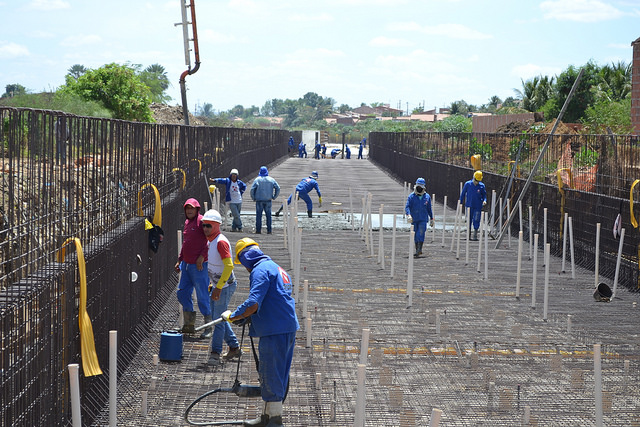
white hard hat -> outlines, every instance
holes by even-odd
[[[237,174],[235,175],[239,175],[239,174],[238,170],[234,168],[234,169],[231,170],[230,175]]]
[[[213,222],[222,223],[222,219],[220,214],[217,210],[211,209],[206,212],[203,216],[202,221],[207,222]]]

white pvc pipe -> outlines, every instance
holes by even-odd
[[[436,312],[436,335],[438,335],[439,337],[441,330],[441,323],[440,314],[437,310]]]
[[[365,197],[362,197],[361,200],[362,209],[360,218],[358,231],[362,239],[363,237],[364,239],[364,231],[365,211]]]
[[[303,231],[301,227],[297,227],[296,230],[297,241],[296,246],[296,274],[295,291],[296,299],[299,299],[301,271],[302,237],[302,233]]]
[[[362,334],[360,354],[360,364],[367,365],[368,353],[369,343],[370,329],[366,328],[362,328]]]
[[[79,381],[79,364],[68,364],[69,377],[69,381],[71,398],[72,420],[72,427],[82,427],[81,410],[80,400]]]
[[[311,349],[312,345],[312,320],[310,316],[310,313],[307,313],[306,322],[306,347]]]
[[[460,256],[460,235],[462,228],[462,223],[463,225],[465,219],[463,218],[464,214],[463,207],[461,203],[460,206],[460,217],[458,226],[457,230],[456,243],[456,259],[459,260]]]
[[[433,407],[429,424],[429,427],[439,427],[442,413],[442,410]]]
[[[523,232],[521,229],[519,232],[518,246],[517,267],[516,293],[516,299],[520,299],[521,272],[522,268],[522,263],[523,241]]]
[[[595,284],[594,288],[597,288],[599,283],[599,255],[600,251],[599,247],[600,243],[600,239],[601,223],[597,223],[596,226],[596,232],[595,255],[595,265],[594,278]]]
[[[379,258],[381,263],[381,267],[384,271],[385,267],[384,246],[384,233],[383,220],[384,204],[380,204],[380,220],[379,243]]]
[[[116,427],[117,423],[117,330],[110,330],[109,333],[109,427]]]
[[[158,354],[154,354],[152,360],[153,366],[158,366],[159,362],[159,356]]]
[[[394,213],[393,218],[392,242],[391,256],[390,277],[393,278],[395,274],[395,261],[396,239],[397,216],[396,214],[395,214]]]
[[[523,231],[523,216],[522,205],[522,201],[520,200],[518,201],[519,217],[519,231]]]
[[[369,193],[368,211],[369,221],[370,243],[370,256],[372,257],[374,256],[373,237],[372,216],[372,200],[373,196],[372,193]]]
[[[288,249],[288,243],[287,238],[288,240],[287,225],[287,209],[284,208],[289,206],[287,204],[287,199],[286,197],[282,199],[283,213],[283,243],[284,249]]]
[[[144,391],[141,391],[141,415],[146,418],[148,411],[148,393],[146,390],[142,390]]]
[[[543,213],[543,247],[546,247],[547,241],[547,226],[548,212],[548,208],[544,208]],[[546,265],[546,260],[545,263]]]
[[[549,242],[545,247],[545,255],[544,253],[545,261],[545,275],[544,298],[544,305],[543,320],[547,322],[548,316],[548,301],[549,285],[549,281],[550,247]]]
[[[349,204],[350,220],[352,231],[356,230],[355,229],[355,224],[353,208],[352,191],[351,187],[349,187]]]
[[[484,280],[488,280],[488,246],[489,234],[488,218],[485,214],[484,223],[484,259],[485,257],[484,264]]]
[[[538,252],[538,248],[539,234],[536,233],[534,236],[534,241],[533,264],[533,275],[532,273],[533,278],[532,282],[531,307],[534,310],[536,306],[536,298],[537,276]]]
[[[494,230],[495,219],[495,215],[496,195],[496,191],[492,189],[491,209],[491,216],[490,220],[491,220],[490,228],[490,232]]]
[[[467,206],[466,213],[467,233],[466,233],[465,260],[465,265],[469,265],[469,247],[470,239],[471,227],[470,208],[468,207]]]
[[[446,222],[447,202],[447,197],[445,194],[444,199],[443,213],[442,222],[442,246],[444,249],[445,245],[445,236]]]
[[[306,278],[303,282],[303,308],[302,312],[306,315],[308,307],[308,300],[309,286],[309,282]]]
[[[508,242],[508,248],[511,248],[511,229],[510,224],[507,224]],[[511,200],[509,199],[507,199],[507,206],[506,204],[507,212],[506,214],[508,219],[509,218],[511,217],[511,204],[510,206]]]
[[[529,260],[533,259],[532,258],[533,246],[533,237],[532,216],[532,206],[528,205],[529,217]]]
[[[529,406],[525,406],[524,410],[523,419],[523,424],[524,426],[528,426],[530,423],[530,419],[531,407]]]
[[[594,386],[595,408],[596,427],[603,427],[603,413],[602,390],[602,383],[601,360],[601,344],[594,344]]]
[[[366,394],[365,380],[366,374],[366,365],[362,364],[358,364],[357,371],[357,393],[356,410],[354,423],[354,427],[364,427],[365,425]]]
[[[625,232],[625,228],[622,228],[621,230],[619,246],[617,257],[615,274],[614,275],[614,279],[612,295],[611,299],[612,301],[615,297],[618,282],[622,251],[623,251],[623,247]]]
[[[458,227],[458,218],[460,210],[461,205],[459,201],[457,201],[455,218],[454,219],[454,224],[451,242],[450,252],[453,252],[454,248],[454,244],[456,240],[456,236]]]
[[[575,279],[575,268],[574,249],[573,234],[572,221],[572,217],[569,217],[569,231],[570,253],[571,257],[572,275],[572,279]]]
[[[432,227],[431,234],[431,242],[432,244],[435,240],[435,220],[434,222],[434,226]],[[434,192],[432,195],[432,214],[433,212],[433,208],[435,205],[435,199],[436,195]]]
[[[484,225],[486,215],[484,211],[481,214],[480,226],[479,235],[477,265],[477,272],[481,272],[481,268],[482,248],[483,243]]]
[[[571,334],[572,330],[572,316],[573,315],[569,314],[567,316],[567,333],[570,334]]]
[[[568,213],[565,212],[564,216],[563,229],[563,236],[562,257],[562,265],[561,270],[564,274],[565,270],[566,258],[567,236],[568,234],[567,230],[568,222]]]
[[[502,233],[503,219],[503,200],[501,196],[499,199],[499,207],[498,205],[499,211],[499,221],[498,223],[499,229]]]
[[[408,306],[411,307],[412,305],[413,283],[413,267],[414,258],[413,254],[415,249],[414,248],[414,238],[416,232],[412,231],[408,234],[410,235],[409,250],[409,257],[407,273],[407,284]]]

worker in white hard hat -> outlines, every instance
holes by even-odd
[[[236,242],[234,264],[242,264],[250,273],[250,293],[247,299],[233,311],[225,311],[221,317],[229,322],[238,323],[249,317],[251,321],[249,331],[250,336],[259,338],[258,352],[259,356],[259,372],[261,396],[265,404],[263,414],[256,419],[243,421],[245,426],[264,426],[275,427],[283,425],[282,414],[282,405],[287,393],[290,369],[295,345],[295,338],[299,325],[295,310],[295,302],[292,296],[292,281],[286,271],[261,251],[257,243],[249,238],[243,238]]]
[[[482,171],[478,170],[474,172],[473,178],[465,183],[461,192],[459,200],[462,205],[463,202],[468,209],[469,207],[469,235],[471,240],[478,241],[478,231],[480,224],[482,208],[486,205],[487,195],[484,183],[482,183],[483,175]],[[473,235],[471,235],[471,225],[474,228]]]
[[[218,211],[211,209],[206,212],[202,219],[203,230],[208,242],[208,273],[210,281],[209,290],[211,301],[211,316],[205,319],[205,323],[211,322],[213,318],[218,318],[227,310],[229,302],[237,287],[237,282],[235,277],[230,244],[227,238],[219,231],[222,219]],[[229,350],[222,358],[228,360],[239,357],[242,353],[236,336],[228,323],[224,322],[216,325],[214,331],[211,327],[205,328],[205,337],[211,338],[210,353],[208,363],[211,366],[219,365],[221,361],[223,341],[227,343]]]
[[[239,179],[239,174],[238,169],[233,168],[227,178],[210,178],[210,181],[218,185],[225,185],[226,191],[225,201],[229,206],[233,219],[231,232],[243,232],[243,227],[240,215],[243,201],[242,197],[247,187],[243,181]]]

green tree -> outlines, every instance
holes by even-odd
[[[343,114],[351,110],[351,107],[349,105],[345,104],[341,104],[338,108],[338,111]]]
[[[14,97],[27,94],[27,89],[23,86],[19,84],[15,83],[16,84],[9,84],[5,86],[5,92],[0,98]]]
[[[114,118],[118,119],[149,122],[153,120],[149,106],[151,101],[149,88],[144,84],[136,74],[134,69],[130,66],[111,63],[97,69],[88,71],[76,80],[71,77],[67,78],[66,84],[60,90],[74,93],[85,99],[99,101],[108,109],[113,112]]]
[[[538,112],[546,102],[555,95],[554,82],[554,78],[546,76],[537,76],[526,81],[521,80],[523,86],[522,90],[514,89],[514,90],[524,109],[531,112]]]
[[[598,84],[599,67],[594,62],[590,61],[582,67],[584,71],[583,75],[575,92],[567,107],[565,114],[562,120],[569,123],[578,122],[584,115],[586,109],[595,103],[596,97],[591,88]],[[580,69],[571,65],[557,77],[553,96],[549,99],[550,105],[545,110],[545,119],[551,119],[557,117],[579,73]]]
[[[80,64],[76,64],[74,65],[68,69],[68,73],[67,75],[73,78],[77,81],[79,77],[86,73],[88,70],[87,68]]]
[[[450,106],[450,110],[452,115],[459,115],[466,116],[471,110],[469,109],[469,105],[463,100],[459,100],[461,101],[456,101],[452,102]]]
[[[211,103],[205,103],[200,110],[200,116],[208,118],[212,118],[214,115],[213,107]]]
[[[610,101],[606,99],[601,99],[593,105],[588,107],[581,122],[584,124],[586,132],[596,134],[606,134],[609,127],[614,133],[621,134],[626,134],[631,133],[632,129],[631,116],[631,95],[620,101]]]
[[[619,62],[616,64],[606,65],[602,67],[598,73],[598,83],[594,88],[594,93],[597,100],[604,99],[611,101],[619,101],[623,100],[631,93],[632,81],[632,68],[630,63]]]
[[[171,97],[165,94],[165,91],[169,88],[170,84],[165,68],[159,64],[152,64],[139,73],[140,80],[149,87],[152,101],[158,103],[165,103],[171,100]]]
[[[228,111],[231,116],[239,117],[240,118],[244,117],[244,108],[242,105],[238,104]]]

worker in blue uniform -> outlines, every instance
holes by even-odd
[[[478,170],[474,172],[473,178],[465,183],[461,192],[460,199],[460,204],[465,203],[465,205],[469,210],[469,236],[471,240],[478,241],[478,231],[480,224],[482,208],[486,205],[487,195],[485,185],[481,182],[483,178],[482,172]],[[474,231],[471,237],[471,225],[473,225]]]
[[[363,159],[363,142],[361,141],[359,145],[358,154],[357,159]]]
[[[351,151],[349,147],[347,146],[349,145],[345,145],[345,157],[346,159],[350,159],[351,157]]]
[[[224,320],[237,324],[250,316],[249,336],[259,338],[258,350],[259,356],[259,373],[261,396],[266,405],[262,415],[256,419],[243,421],[245,426],[258,426],[273,427],[282,426],[282,405],[287,393],[290,371],[295,344],[295,338],[299,325],[295,310],[295,302],[292,296],[292,281],[286,271],[261,251],[257,243],[249,238],[243,238],[236,243],[234,264],[241,264],[249,271],[250,291],[248,298],[232,312],[228,310],[220,315]]]
[[[332,159],[335,159],[337,155],[341,152],[341,150],[337,148],[335,148],[331,150],[330,154]]]
[[[316,141],[314,148],[315,153],[314,154],[314,158],[316,159],[320,159],[320,154],[322,147],[322,145],[318,142],[320,141]]]
[[[418,178],[415,183],[414,190],[407,199],[405,207],[405,213],[409,223],[413,223],[415,235],[414,234],[415,250],[414,257],[417,257],[423,253],[422,251],[428,222],[432,228],[434,225],[434,218],[432,208],[431,198],[426,189],[426,183],[424,178]]]
[[[288,152],[291,153],[293,151],[295,143],[293,138],[291,135],[288,142]]]
[[[322,150],[321,154],[322,158],[326,158],[326,152],[327,148],[326,144],[322,144]]]
[[[319,207],[323,206],[322,205],[322,198],[318,183],[317,181],[318,177],[318,171],[313,171],[310,176],[301,180],[296,186],[295,190],[298,195],[298,198],[302,199],[306,202],[308,217],[312,218],[313,203],[311,199],[308,194],[311,191],[315,189],[318,195],[319,201]],[[288,198],[287,203],[288,205],[292,203],[293,193]],[[283,209],[283,204],[275,214],[278,217]]]

